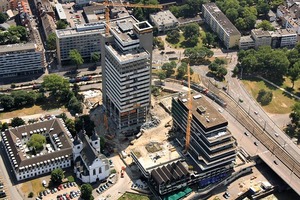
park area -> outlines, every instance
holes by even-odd
[[[118,200],[150,200],[150,198],[145,195],[133,193],[132,193],[127,192],[123,194]]]
[[[281,90],[258,78],[249,78],[242,80],[242,81],[246,88],[252,96],[256,99],[260,90],[264,89],[267,91],[272,91],[273,95],[272,101],[267,105],[263,105],[262,107],[264,108],[266,112],[274,114],[286,114],[291,112],[291,106],[292,106],[296,103],[296,99],[292,97],[288,94]],[[294,91],[291,91],[291,84],[290,80],[286,78],[286,79],[281,87],[299,96],[300,90],[300,80],[299,80],[295,82]]]

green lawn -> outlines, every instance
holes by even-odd
[[[271,90],[273,93],[273,97],[272,102],[268,105],[262,107],[267,111],[267,112],[277,114],[286,114],[291,112],[291,106],[297,101],[286,94],[282,91],[278,89],[259,79],[253,78],[254,79],[245,80],[247,79],[241,81],[244,83],[246,89],[250,92],[255,99],[257,98],[258,93],[260,89]]]
[[[128,193],[127,192],[123,194],[118,200],[150,200],[149,197],[142,195],[138,194]]]
[[[182,33],[180,33],[180,35],[179,42],[175,44],[170,43],[166,41],[166,43],[168,43],[171,47],[176,49],[179,48],[190,48],[186,46],[185,43],[185,39]],[[201,30],[200,29],[200,34],[198,42],[197,47],[202,47],[203,43],[202,44],[202,39],[205,35],[205,32]]]

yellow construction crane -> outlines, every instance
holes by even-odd
[[[92,5],[97,5],[104,6],[102,5],[106,6],[105,12],[106,28],[105,32],[107,37],[109,34],[109,25],[110,21],[109,10],[110,12],[109,7],[123,7],[140,8],[152,8],[161,9],[164,7],[161,5],[150,5],[140,4],[120,3],[112,3],[107,1],[109,0],[105,0],[105,2],[101,3],[91,2]]]
[[[187,120],[186,137],[185,148],[184,153],[187,153],[190,146],[190,139],[191,131],[192,115],[192,99],[190,83],[191,82],[190,77],[190,66],[188,62],[187,68],[188,84],[188,99],[187,103],[188,113]]]

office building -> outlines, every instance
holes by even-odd
[[[47,173],[51,173],[54,169],[61,168],[67,168],[71,166],[72,148],[71,144],[72,136],[65,126],[62,119],[52,119],[44,121],[8,129],[1,133],[2,143],[4,148],[3,150],[7,155],[12,169],[18,181],[36,177],[37,176]],[[32,148],[27,146],[27,143],[33,134],[42,134],[46,139],[43,150],[39,152],[35,152]]]
[[[77,135],[73,143],[73,150],[74,172],[79,180],[85,183],[93,183],[97,181],[102,180],[106,178],[110,175],[109,162],[107,158],[102,154],[100,152],[100,138],[94,133],[90,138],[82,131],[77,134]]]
[[[252,48],[254,48],[255,44],[255,43],[252,37],[251,36],[251,35],[247,36],[242,36],[240,40],[239,47],[239,49],[244,49],[244,50]]]
[[[272,42],[271,33],[270,35],[269,31],[264,31],[260,29],[254,29],[252,30],[251,31],[251,35],[253,39],[255,44],[254,45],[255,49],[256,49],[261,46],[271,46],[271,40]]]
[[[101,34],[104,33],[104,23],[99,22],[97,23],[91,23],[79,25],[76,25],[76,28],[68,29],[56,30],[56,34],[57,40],[56,39],[57,55],[58,61],[61,66],[62,61],[63,62],[70,60],[69,56],[69,52],[73,49],[77,49],[83,58],[90,58],[92,53],[96,52],[100,54],[101,38]]]
[[[43,57],[43,52],[39,49],[38,49],[36,45],[32,43],[28,43],[24,44],[2,45],[0,45],[0,78],[3,77],[12,77],[26,75],[41,73],[42,73],[44,69],[43,66],[44,62]]]
[[[161,11],[154,14],[150,14],[150,19],[152,23],[156,26],[159,32],[164,32],[178,28],[179,22],[175,16],[168,10],[164,10],[166,11]]]
[[[103,103],[105,107],[107,115],[114,121],[117,127],[117,132],[124,132],[128,131],[139,130],[140,126],[146,121],[150,105],[150,89],[151,71],[152,49],[153,36],[152,27],[147,21],[139,22],[132,16],[131,16],[110,21],[110,36],[103,36],[101,43],[101,54],[102,76],[103,84],[102,88],[103,96]]]
[[[239,43],[241,36],[240,32],[236,29],[236,28],[224,14],[216,5],[215,3],[208,3],[202,5],[202,10],[204,18],[205,21],[218,36],[219,38],[224,44],[227,49],[240,46],[239,45]]]
[[[214,107],[199,94],[194,94],[192,101],[192,119],[191,124],[190,145],[187,154],[189,155],[186,159],[189,164],[193,166],[193,170],[197,171],[193,178],[198,181],[201,188],[211,184],[217,183],[229,176],[232,172],[236,154],[236,141],[227,128],[228,122]],[[185,146],[186,126],[188,113],[187,104],[187,96],[182,94],[172,99],[172,108],[173,126],[183,133],[182,137],[176,139],[183,149]]]
[[[278,29],[280,30],[270,31],[270,32],[272,39],[271,45],[273,48],[284,47],[294,47],[297,43],[297,34],[295,30],[291,29]]]

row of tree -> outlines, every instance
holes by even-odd
[[[34,91],[27,92],[25,91],[13,91],[10,95],[6,94],[0,94],[0,103],[5,110],[19,109],[24,107],[31,106],[42,101],[43,100],[43,96],[40,94]]]
[[[10,44],[14,44],[24,42],[26,42],[28,38],[28,33],[25,27],[21,26],[11,26],[5,31],[1,31],[0,29],[0,45]]]
[[[281,82],[284,76],[289,76],[293,84],[292,89],[294,86],[294,82],[299,79],[300,75],[300,45],[298,44],[295,48],[291,50],[283,49],[273,49],[269,46],[263,46],[256,50],[252,49],[248,50],[242,50],[238,52],[238,60],[239,62],[235,71],[246,74],[252,74],[261,75],[277,82]]]

